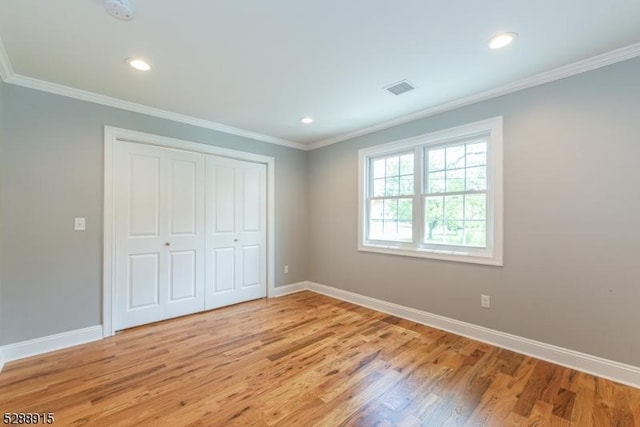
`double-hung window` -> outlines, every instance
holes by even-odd
[[[496,265],[502,265],[502,117],[491,119],[392,143],[360,150],[359,250],[366,251]]]

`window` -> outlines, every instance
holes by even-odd
[[[407,153],[397,154],[371,159],[372,169],[372,177],[371,196],[369,200],[369,238],[377,240],[384,240],[404,242],[411,242],[413,237],[412,227],[414,180],[414,155],[412,151]]]
[[[360,150],[359,250],[495,265],[502,265],[502,117],[492,119],[384,145]]]

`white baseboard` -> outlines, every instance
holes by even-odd
[[[278,297],[295,293],[303,291],[308,289],[308,282],[305,281],[282,286],[275,287],[269,297]]]
[[[98,340],[103,339],[103,333],[101,325],[85,328],[43,337],[11,344],[0,347],[0,371],[2,366],[2,361],[8,362],[36,355]]]
[[[4,360],[1,348],[0,349],[0,372],[2,371],[4,364]]]
[[[307,289],[322,294],[359,305],[453,333],[550,362],[634,387],[640,388],[640,367],[633,366],[541,342],[490,329],[438,315],[388,302],[313,282],[307,282]]]

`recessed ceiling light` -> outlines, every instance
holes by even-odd
[[[124,61],[133,68],[142,71],[148,71],[152,68],[151,67],[147,62],[141,59],[137,58],[128,58]]]
[[[312,118],[308,117],[304,117],[300,119],[300,122],[304,124],[309,124],[313,123],[314,120]]]
[[[504,47],[510,44],[518,36],[517,33],[511,32],[502,33],[495,36],[490,40],[489,47],[492,49],[499,49]]]

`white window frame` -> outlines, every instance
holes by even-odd
[[[499,266],[503,264],[503,118],[499,116],[493,118],[385,144],[359,150],[358,197],[358,250],[377,253]],[[425,180],[424,152],[426,147],[464,141],[477,136],[487,136],[487,248],[479,248],[451,245],[423,244],[421,239],[424,234],[423,188]],[[370,159],[412,150],[415,154],[413,208],[413,243],[376,240],[368,240],[368,193],[372,174],[370,170]]]

